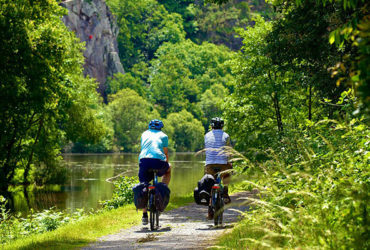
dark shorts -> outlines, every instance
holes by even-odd
[[[158,170],[157,175],[157,176],[161,177],[162,176],[168,171],[169,167],[169,166],[168,162],[160,160],[161,159],[145,158],[141,158],[139,164],[139,181],[142,182],[148,183],[152,180],[154,179],[154,173],[148,170],[153,169]]]
[[[216,177],[219,172],[225,171],[231,169],[232,169],[232,165],[229,163],[227,164],[209,164],[205,166],[205,174],[210,174]],[[229,173],[226,173],[222,174],[222,179],[224,184],[228,184],[230,180],[230,175]]]

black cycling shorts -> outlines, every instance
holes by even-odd
[[[168,162],[159,159],[149,158],[141,158],[139,164],[139,181],[142,182],[148,183],[152,180],[154,179],[154,173],[149,171],[149,169],[154,169],[158,170],[157,175],[157,176],[161,177],[162,176],[168,171],[169,167],[169,166]]]

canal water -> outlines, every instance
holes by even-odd
[[[74,154],[63,156],[63,164],[67,168],[68,177],[65,184],[48,187],[47,190],[29,191],[25,196],[24,192],[17,192],[13,194],[13,207],[16,212],[28,213],[32,207],[35,212],[54,207],[58,210],[76,211],[78,209],[83,208],[87,210],[101,208],[100,201],[111,199],[114,187],[115,186],[106,179],[122,174],[126,176],[136,176],[138,172],[138,154],[110,154],[88,155],[78,155]],[[198,181],[203,176],[204,156],[200,155],[197,156],[193,153],[177,153],[170,155],[170,162],[172,166],[172,176],[170,186],[171,192],[171,196],[181,196],[192,192]]]

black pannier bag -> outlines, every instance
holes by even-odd
[[[147,207],[148,199],[148,188],[146,184],[144,183],[138,183],[140,184],[136,184],[132,189],[134,194],[134,202],[137,209],[143,209]]]
[[[213,176],[206,173],[198,183],[198,188],[197,186],[194,190],[194,198],[195,202],[199,205],[203,205],[208,206],[209,204],[211,193],[212,186],[216,183],[216,182]]]
[[[155,185],[156,194],[155,192],[155,203],[156,207],[159,212],[163,212],[167,206],[169,202],[170,196],[170,190],[166,184],[161,182],[160,182]]]

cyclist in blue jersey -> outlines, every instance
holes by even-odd
[[[228,155],[221,149],[226,146],[231,146],[230,137],[227,133],[223,131],[224,122],[220,117],[212,118],[211,123],[212,130],[208,132],[205,136],[206,161],[205,172],[206,174],[210,174],[216,176],[218,173],[232,168],[231,164],[228,161]],[[223,174],[222,178],[224,185],[224,192],[223,197],[226,204],[232,202],[228,194],[228,189],[227,185],[230,174]],[[213,219],[213,209],[209,206],[208,213],[208,219]]]
[[[150,169],[154,169],[158,170],[157,176],[162,177],[163,175],[162,182],[168,185],[170,181],[171,177],[171,170],[170,166],[168,162],[168,136],[160,130],[164,127],[162,121],[156,119],[149,122],[149,129],[144,132],[141,137],[141,151],[139,157],[139,181],[142,183],[149,183],[154,177],[154,173],[147,171]],[[144,225],[148,224],[148,216],[147,211],[145,208],[143,211],[142,223]]]

